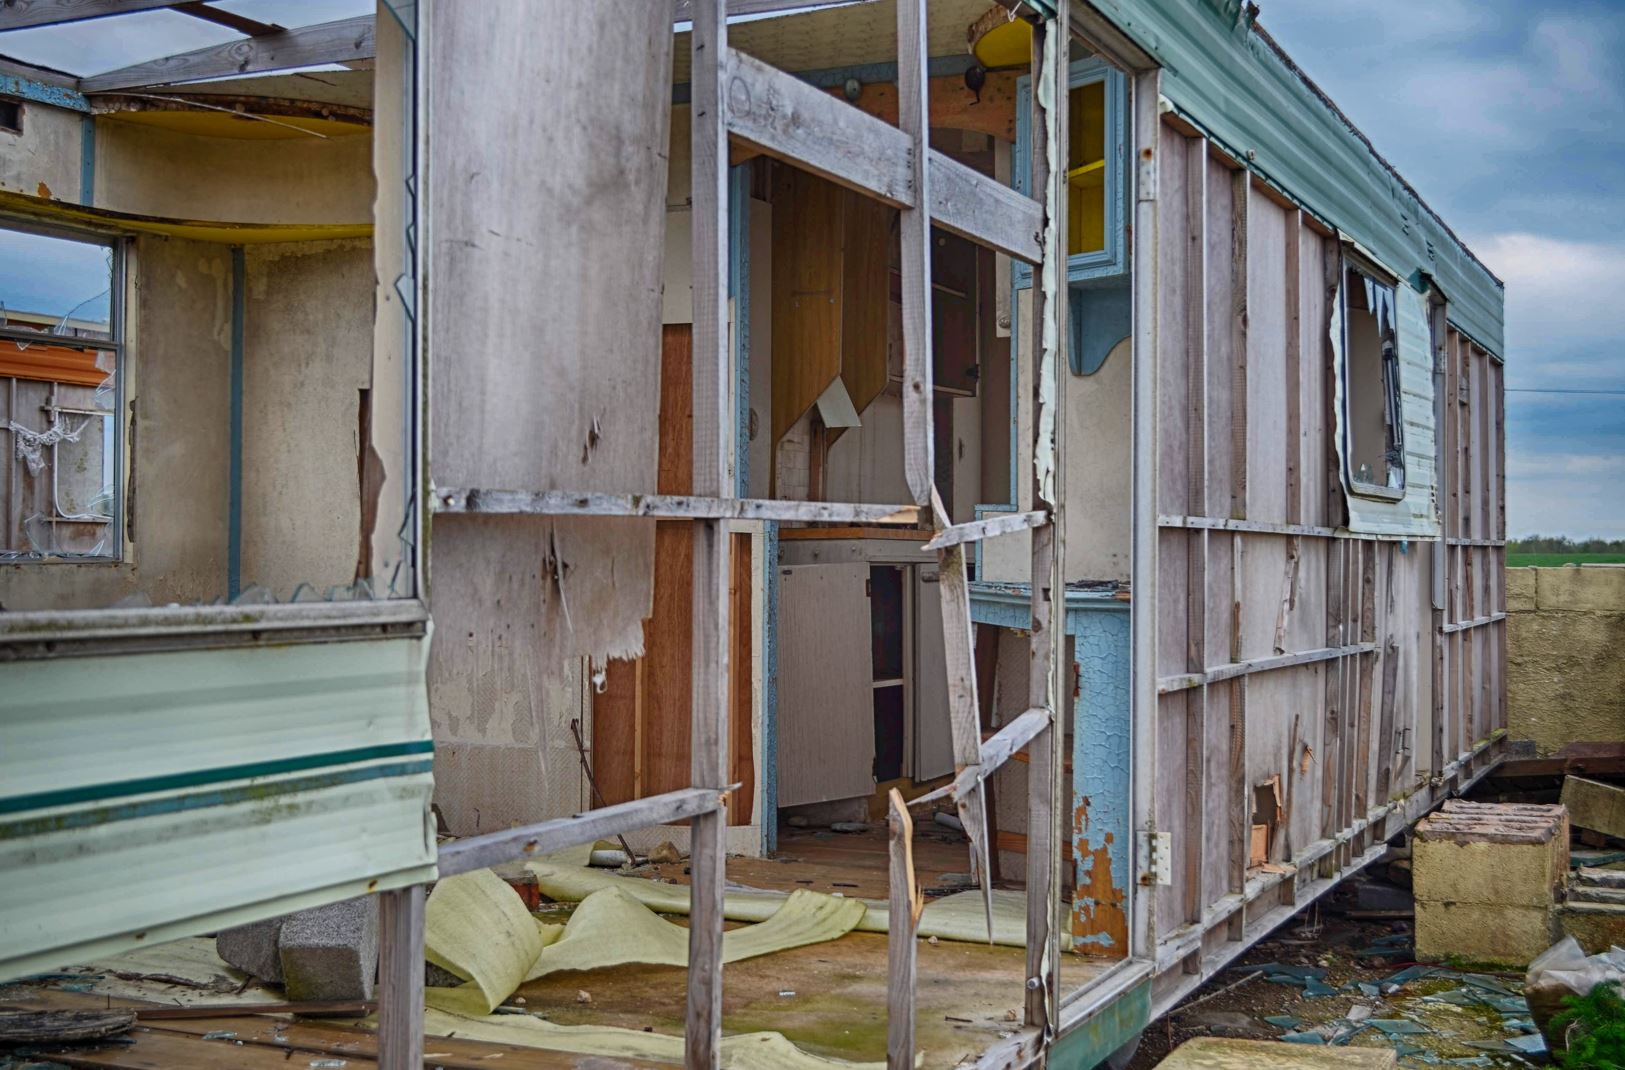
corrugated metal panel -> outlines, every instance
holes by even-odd
[[[1340,465],[1349,514],[1349,530],[1362,533],[1436,538],[1439,530],[1436,496],[1434,401],[1431,335],[1424,298],[1403,282],[1396,289],[1396,313],[1400,363],[1401,409],[1404,427],[1405,467],[1405,494],[1396,502],[1354,494],[1349,485],[1347,465]],[[1340,455],[1347,457],[1344,363],[1342,348],[1342,286],[1341,282],[1333,303],[1330,331],[1338,370],[1335,387],[1336,438]]]
[[[8,666],[0,730],[0,979],[386,888],[433,879],[435,850],[430,802],[432,751],[424,677],[426,637],[95,657]]]
[[[1247,24],[1237,3],[1220,0],[1089,0],[1163,66],[1162,92],[1178,111],[1283,190],[1406,275],[1418,270],[1431,275],[1450,298],[1450,320],[1491,352],[1503,356],[1503,287],[1379,156],[1359,132],[1292,64],[1262,31]]]

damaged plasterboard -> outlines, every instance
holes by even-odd
[[[426,289],[432,395],[430,468],[436,487],[641,493],[656,486],[662,258],[666,217],[671,41],[669,18],[652,7],[626,11],[590,7],[568,22],[569,64],[534,46],[534,12],[518,2],[430,8],[429,98],[437,141],[426,197],[433,284]],[[452,541],[458,528],[487,524],[483,537],[523,543],[529,560],[520,573],[542,615],[526,635],[508,632],[500,606],[476,630],[476,638],[501,631],[546,673],[583,654],[597,662],[642,653],[642,623],[652,603],[654,522],[638,519],[506,517],[497,522],[440,515],[431,542],[432,599],[439,611],[443,557],[473,549]],[[538,123],[534,99],[568,120]],[[514,188],[532,192],[523,198],[499,195]]]

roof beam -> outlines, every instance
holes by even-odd
[[[375,56],[374,17],[362,16],[225,43],[126,67],[81,79],[80,90],[87,93],[106,92],[166,84],[369,59]]]
[[[184,0],[0,0],[0,31],[62,24],[148,10],[173,7]]]
[[[838,0],[726,0],[726,13],[730,17],[771,12],[787,13],[795,10],[830,4]],[[676,0],[674,22],[691,22],[693,17],[693,0]]]
[[[280,24],[262,22],[248,17],[212,7],[200,0],[177,4],[174,10],[198,19],[220,25],[254,37],[260,37],[287,31]]]

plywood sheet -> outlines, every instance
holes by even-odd
[[[553,0],[429,7],[429,118],[438,138],[427,176],[429,369],[433,397],[431,472],[438,486],[647,493],[655,482],[661,267],[666,204],[671,44],[669,13],[650,5],[630,12]],[[652,595],[654,530],[647,521],[511,518],[502,533],[530,550],[528,598],[541,606],[531,657],[546,669],[579,654],[602,660],[639,653]],[[561,40],[537,49],[535,26],[564,26],[571,63],[556,62]],[[441,530],[480,521],[443,518],[436,528],[433,568],[441,565]]]

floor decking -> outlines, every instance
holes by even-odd
[[[778,1031],[809,1053],[859,1062],[884,1062],[886,1051],[887,939],[884,935],[854,932],[836,940],[730,964],[724,971],[723,1004],[725,1032]],[[141,1022],[123,1043],[79,1048],[50,1058],[72,1067],[132,1070],[232,1067],[271,1070],[342,1058],[347,1068],[376,1066],[376,1036],[366,1029],[337,1023],[233,1013],[219,1017]],[[944,940],[919,944],[917,1041],[925,1067],[951,1067],[1019,1028],[1025,967],[1024,949]],[[627,966],[546,976],[519,989],[526,1009],[560,1025],[604,1025],[679,1035],[686,1008],[686,971],[678,967]],[[887,893],[886,834],[881,825],[864,832],[844,834],[821,829],[783,828],[776,858],[728,858],[727,879],[740,886],[788,891],[798,888],[883,901]],[[499,1066],[512,1070],[594,1070],[610,1065],[657,1066],[663,1063],[615,1063],[596,1057],[433,1036],[426,1042],[426,1066],[458,1070]],[[965,884],[945,877],[970,872],[963,834],[922,821],[917,829],[914,855],[918,879],[929,894],[964,890]],[[10,1007],[70,1007],[138,1005],[139,1001],[50,989],[0,989]],[[1073,990],[1102,969],[1090,961],[1067,955],[1063,964],[1064,986]],[[684,863],[673,863],[641,871],[685,883]],[[162,985],[155,987],[153,1002],[162,1002]]]

